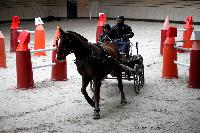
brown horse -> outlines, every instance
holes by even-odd
[[[117,47],[108,42],[102,45],[103,46],[97,46],[99,45],[89,43],[88,40],[79,34],[71,31],[64,32],[60,27],[59,32],[60,30],[60,35],[57,40],[57,60],[61,61],[65,60],[66,56],[70,54],[70,53],[74,53],[76,58],[75,63],[77,65],[77,69],[79,73],[82,77],[82,86],[81,91],[87,101],[91,106],[95,108],[93,118],[95,119],[99,119],[100,117],[100,113],[99,115],[100,109],[99,104],[100,94],[100,90],[101,82],[106,75],[111,73],[114,72],[117,78],[118,82],[118,86],[121,93],[121,104],[124,105],[127,103],[123,90],[121,68],[118,64],[120,63],[116,60],[119,58],[119,54],[117,51]],[[94,100],[89,97],[86,88],[91,80],[94,84]]]

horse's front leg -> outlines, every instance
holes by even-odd
[[[100,110],[99,103],[100,98],[100,94],[101,80],[96,78],[92,81],[94,81],[94,95],[95,107],[94,112],[93,119],[99,119],[100,117],[100,113],[99,115]]]
[[[86,77],[83,77],[82,75],[82,86],[81,91],[88,103],[93,107],[95,107],[95,104],[93,100],[89,97],[87,92],[86,89],[86,88],[89,83],[90,79]]]
[[[122,79],[122,75],[120,71],[118,72],[117,73],[118,87],[120,91],[121,95],[121,105],[126,105],[127,103],[123,89]]]

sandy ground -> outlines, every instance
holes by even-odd
[[[162,56],[159,55],[160,43],[160,32],[162,25],[161,23],[154,23],[127,21],[126,23],[132,27],[135,35],[131,40],[134,44],[137,40],[139,43],[139,53],[144,57],[145,73],[146,82],[144,86],[141,90],[140,94],[136,95],[133,89],[133,81],[123,80],[124,89],[128,103],[125,107],[120,105],[120,94],[118,89],[116,80],[105,80],[101,88],[101,96],[103,99],[100,104],[101,110],[101,120],[92,120],[93,109],[85,100],[81,93],[81,76],[77,73],[74,61],[74,55],[67,56],[67,74],[68,80],[56,82],[50,80],[51,74],[51,67],[41,68],[33,70],[35,85],[35,89],[21,90],[17,89],[15,53],[9,53],[10,41],[10,23],[0,24],[0,28],[5,37],[7,58],[7,68],[0,68],[0,132],[16,133],[62,132],[86,133],[99,132],[108,132],[119,133],[123,132],[146,133],[158,133],[162,132],[173,133],[200,133],[200,102],[198,98],[200,95],[200,90],[187,88],[187,84],[189,72],[187,67],[178,66],[179,79],[165,79],[161,78],[162,66]],[[60,21],[46,22],[44,27],[46,31],[46,48],[52,47],[54,33],[57,25],[61,25],[64,30],[70,30],[78,32],[85,37],[91,42],[95,42],[96,26],[97,20],[80,19],[78,20],[64,20]],[[47,56],[43,57],[36,57],[32,56],[32,62],[33,66],[51,62],[51,52],[47,52]],[[21,22],[21,29],[35,30],[34,22]],[[189,63],[189,53],[178,54],[178,58],[184,62]],[[179,28],[183,28],[183,25],[171,24]],[[112,25],[116,22],[111,20],[107,22]],[[180,39],[182,35],[181,31],[178,35]],[[89,94],[92,95],[92,93],[88,87]],[[193,26],[198,29],[200,26]]]

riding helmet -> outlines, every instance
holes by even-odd
[[[125,20],[124,16],[117,16],[116,20],[120,20],[125,21]]]
[[[106,28],[109,30],[111,29],[111,26],[108,24],[104,24],[103,27],[103,29]]]

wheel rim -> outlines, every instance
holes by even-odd
[[[140,90],[140,86],[139,77],[138,75],[134,75],[134,89],[136,94],[138,94]]]

